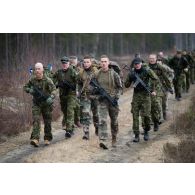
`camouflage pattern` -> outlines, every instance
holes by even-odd
[[[143,118],[142,123],[144,130],[149,131],[150,129],[150,125],[151,105],[151,99],[150,95],[140,83],[138,85],[134,86],[134,90],[133,97],[131,105],[132,105],[131,110],[132,115],[133,113],[133,130],[135,135],[139,135],[140,131],[139,130],[139,117],[141,113],[142,120]],[[151,89],[151,91],[155,91],[155,82],[150,82],[151,79],[157,81],[158,79],[157,75],[148,67],[146,66],[142,66],[141,69],[138,70],[134,69],[128,74],[124,84],[126,88],[130,87],[132,82],[135,83],[136,81],[136,77],[132,74],[135,72],[136,72],[146,85],[150,87]]]
[[[84,69],[80,70],[78,77],[79,94],[80,93],[81,93],[80,97],[81,107],[81,124],[85,126],[86,127],[84,130],[84,131],[89,130],[89,126],[91,123],[91,118],[92,120],[91,114],[91,110],[93,114],[93,122],[96,129],[99,122],[99,119],[97,109],[97,101],[96,97],[92,95],[92,89],[90,85],[89,84],[91,79],[95,77],[98,71],[97,68],[93,67],[90,67],[90,68],[86,70]]]
[[[80,100],[77,98],[76,97],[74,112],[75,112],[74,117],[74,122],[76,125],[79,121],[80,122],[81,109],[80,106]],[[69,65],[76,71],[77,75],[78,74],[80,70],[80,68],[72,64]],[[78,92],[78,89],[77,90]]]
[[[109,115],[111,123],[111,129],[112,139],[116,139],[116,138],[118,131],[118,116],[119,110],[118,106],[116,107],[114,107],[111,103],[106,100],[99,97],[98,105],[99,119],[99,131],[98,136],[99,134],[99,140],[101,140],[105,142],[107,141],[108,135],[107,130],[108,132],[107,123],[107,116]],[[119,76],[113,69],[109,69],[109,70],[105,72],[101,69],[100,70],[97,75],[97,80],[101,87],[105,89],[108,94],[112,97],[119,99],[120,96],[122,91],[122,85],[121,80]]]
[[[172,90],[172,83],[169,75],[173,74],[173,70],[172,70],[167,66],[163,64],[155,63],[157,64],[149,64],[149,66],[155,73],[158,77],[159,79],[156,83],[156,91],[157,95],[151,98],[151,107],[152,107],[151,111],[152,119],[154,123],[160,123],[160,122],[163,118],[163,113],[165,113],[166,112],[166,108],[164,108],[165,110],[163,110],[162,106],[162,101],[165,100],[164,96],[166,96],[166,92],[170,90]],[[163,104],[163,105],[165,104],[166,106],[166,103]]]
[[[61,110],[63,113],[62,127],[66,125],[66,130],[72,132],[74,129],[74,117],[75,113],[74,111],[76,103],[76,90],[72,90],[67,88],[63,88],[59,87],[59,94],[60,100]],[[71,67],[69,67],[66,71],[62,69],[58,70],[53,76],[54,82],[56,85],[56,86],[65,80],[74,85],[76,85],[77,81],[77,75],[75,70]]]
[[[52,116],[52,105],[48,105],[46,101],[37,101],[36,102],[35,97],[33,97],[32,116],[33,114],[33,130],[31,135],[31,139],[35,139],[39,140],[40,136],[40,116],[42,115],[44,123],[44,139],[49,141],[52,140],[52,130],[51,126]],[[56,89],[54,84],[52,80],[44,75],[42,79],[40,80],[39,80],[34,76],[32,76],[28,83],[24,86],[24,92],[25,90],[28,94],[31,88],[32,90],[34,86],[35,87],[39,89],[44,94],[49,97],[55,98],[55,91]]]
[[[182,83],[186,82],[185,81],[185,77],[184,70],[186,68],[188,68],[188,63],[186,59],[182,56],[183,57],[179,58],[176,56],[173,57],[173,58],[169,60],[169,67],[174,70],[175,76],[173,80],[174,87],[175,91],[175,95],[176,99],[177,99],[181,98],[182,88]]]

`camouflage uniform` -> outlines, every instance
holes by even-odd
[[[107,118],[108,114],[109,114],[111,122],[111,127],[112,141],[113,147],[116,142],[116,139],[118,131],[118,119],[119,110],[118,106],[115,107],[109,102],[106,99],[99,97],[98,107],[99,117],[99,136],[100,144],[102,143],[106,145],[108,137],[107,129]],[[109,71],[104,72],[101,68],[97,75],[97,80],[101,87],[105,89],[108,94],[112,97],[117,99],[118,100],[122,91],[122,84],[119,75],[112,69],[107,70]]]
[[[76,98],[75,111],[74,109],[75,114],[74,119],[75,124],[78,124],[80,121],[81,110],[80,107],[80,102],[78,98]],[[79,68],[75,67],[75,65],[70,64],[70,65],[76,72],[78,74],[80,70]],[[78,92],[78,89],[77,90]]]
[[[44,122],[44,140],[48,140],[48,141],[52,140],[51,124],[52,118],[52,105],[48,105],[48,103],[44,100],[40,99],[40,98],[33,95],[33,104],[32,108],[33,122],[33,130],[31,135],[31,139],[34,139],[39,140],[40,136],[40,116],[42,115]],[[53,99],[55,96],[55,86],[52,80],[44,75],[42,79],[38,79],[34,76],[32,76],[28,83],[24,86],[24,90],[28,93],[31,91],[29,90],[35,90],[36,87],[46,98],[50,97]]]
[[[97,106],[97,101],[98,101],[96,97],[91,95],[92,91],[92,89],[90,85],[89,84],[91,79],[94,78],[97,73],[98,69],[94,67],[90,67],[88,70],[84,69],[80,70],[79,75],[78,81],[79,87],[79,92],[81,93],[80,97],[81,105],[81,122],[83,126],[83,128],[84,134],[83,139],[89,139],[89,126],[91,123],[91,110],[93,114],[93,121],[96,131],[96,135],[98,131],[98,126],[99,120]]]
[[[195,52],[193,52],[195,51],[191,52],[191,55],[193,62],[191,65],[191,83],[194,84],[195,82]]]
[[[67,87],[59,87],[59,93],[61,108],[63,115],[62,126],[65,126],[66,124],[66,134],[64,135],[70,134],[72,135],[74,128],[74,113],[76,102],[76,89],[77,75],[75,70],[71,67],[70,67],[66,70],[61,69],[56,72],[53,77],[54,79],[54,84],[55,82],[56,86],[60,86],[63,82],[64,80],[75,86],[75,90],[70,89]]]
[[[168,66],[157,63],[155,64],[149,64],[149,66],[155,73],[158,77],[159,79],[157,83],[156,81],[156,91],[157,95],[151,97],[151,111],[152,119],[154,123],[154,130],[157,131],[158,129],[158,125],[159,125],[161,121],[162,115],[166,116],[166,110],[164,111],[162,110],[162,106],[163,96],[165,100],[166,93],[167,91],[171,91],[173,94],[172,85],[169,79],[167,72],[170,74],[172,72],[169,67]],[[170,70],[171,72],[169,72]]]
[[[150,124],[151,104],[151,99],[150,95],[146,89],[140,84],[142,83],[138,83],[134,88],[133,99],[131,105],[131,112],[133,115],[133,131],[139,142],[139,133],[140,135],[139,127],[139,114],[141,114],[143,121],[144,135],[144,139],[146,134],[147,136],[150,129]],[[135,85],[137,79],[136,78],[134,75],[134,72],[137,73],[140,78],[141,79],[142,79],[144,83],[148,86],[150,85],[150,79],[154,80],[158,80],[158,78],[154,72],[148,67],[144,67],[142,66],[140,70],[133,69],[132,72],[129,72],[124,84],[126,88],[130,87],[130,86],[133,81]],[[152,91],[155,91],[155,85],[154,81],[152,87],[151,85]]]
[[[185,81],[185,76],[184,69],[187,68],[188,68],[188,63],[184,57],[179,58],[176,56],[173,57],[173,58],[169,60],[169,67],[174,70],[175,76],[173,80],[174,87],[175,93],[175,98],[178,100],[180,100],[182,91],[182,85]]]

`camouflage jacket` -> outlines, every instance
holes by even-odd
[[[130,87],[132,82],[135,84],[137,80],[134,74],[137,73],[140,78],[146,85],[147,86],[152,90],[150,91],[156,91],[156,82],[150,82],[150,80],[158,81],[158,77],[157,76],[148,66],[144,66],[142,65],[141,69],[137,70],[133,68],[128,74],[124,84],[126,88]],[[134,87],[134,92],[136,93],[145,92],[143,93],[148,93],[146,89],[145,89],[141,83],[139,83],[135,86]]]
[[[66,96],[69,95],[76,95],[77,76],[77,74],[75,70],[70,66],[69,67],[66,71],[62,69],[57,70],[54,74],[53,77],[54,84],[59,88],[59,93],[60,97]],[[63,85],[63,82],[66,81],[71,85],[75,87],[75,89],[74,90],[68,87]]]
[[[174,70],[175,76],[176,78],[182,74],[184,73],[184,69],[187,68],[188,68],[189,64],[186,58],[182,56],[181,58],[177,58],[175,55],[172,59],[170,59],[169,63],[169,67]]]
[[[91,94],[92,90],[91,86],[89,84],[91,79],[95,77],[96,77],[97,73],[98,73],[98,69],[95,67],[90,67],[88,70],[82,69],[79,71],[78,78],[78,89],[80,94],[85,96],[89,94]]]
[[[96,77],[98,82],[102,88],[104,88],[108,94],[112,97],[114,97],[119,98],[122,92],[122,84],[121,80],[119,76],[113,69],[109,69],[109,70],[105,72],[104,72],[101,68],[98,72]]]
[[[173,69],[172,71],[168,66],[161,64],[155,63],[157,64],[149,64],[149,66],[155,73],[158,77],[159,78],[159,82],[156,83],[157,92],[158,94],[156,95],[164,95],[161,93],[172,89],[172,84],[171,80],[168,75],[169,74],[173,73]]]
[[[30,89],[37,90],[37,95],[40,97],[37,97],[33,95],[33,102],[36,103],[42,103],[43,99],[44,101],[47,99],[43,98],[40,98],[41,94],[44,97],[50,97],[54,98],[56,93],[56,88],[52,80],[44,75],[42,79],[38,79],[33,75],[30,79],[27,84],[25,84],[23,88],[28,94],[30,90]]]

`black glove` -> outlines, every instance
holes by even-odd
[[[174,93],[173,89],[169,89],[169,91],[171,94],[175,94]]]

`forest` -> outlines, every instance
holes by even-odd
[[[45,63],[55,63],[62,56],[76,55],[80,58],[86,54],[93,53],[98,58],[102,54],[106,54],[111,57],[116,56],[125,56],[139,52],[140,53],[146,53],[160,51],[171,51],[174,49],[182,49],[193,50],[195,47],[195,34],[186,33],[180,34],[182,33],[0,33],[0,69],[8,71],[15,70],[27,65],[33,64],[37,61],[42,61]]]

